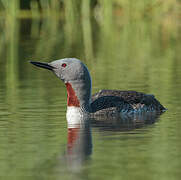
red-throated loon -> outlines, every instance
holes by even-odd
[[[109,115],[129,113],[152,112],[161,112],[166,110],[160,103],[153,95],[145,94],[140,92],[132,91],[108,90],[102,90],[95,94],[91,96],[91,77],[87,67],[79,60],[75,58],[66,58],[47,63],[45,63],[30,61],[33,65],[50,70],[60,79],[65,83],[67,90],[67,117],[68,121],[72,121],[71,115],[81,116],[89,114],[94,116],[105,115]]]

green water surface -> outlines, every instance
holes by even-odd
[[[140,180],[144,179],[151,180],[177,180],[181,179],[181,80],[181,45],[180,26],[174,21],[170,20],[171,25],[166,22],[153,19],[134,19],[134,20],[114,18],[114,21],[102,23],[94,19],[90,21],[77,21],[73,24],[68,24],[61,19],[55,20],[50,18],[39,19],[17,19],[10,21],[0,18],[0,177],[10,180],[14,179],[21,180],[27,179],[38,180],[44,179],[51,180],[65,179],[116,180]],[[81,59],[88,67],[92,77],[93,93],[103,89],[135,90],[155,95],[168,110],[168,111],[159,117],[155,123],[127,131],[105,131],[100,128],[92,127],[93,146],[92,153],[88,159],[74,171],[69,168],[64,157],[67,147],[66,100],[66,92],[65,85],[49,71],[36,68],[30,64],[28,60],[47,62],[66,57],[75,57]]]

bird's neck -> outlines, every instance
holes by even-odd
[[[83,81],[72,81],[74,82],[69,82],[65,83],[67,90],[67,105],[68,109],[79,109],[79,107],[82,111],[89,112],[90,112],[90,107],[91,89],[91,85],[90,83],[86,83]]]
[[[80,107],[80,102],[75,92],[75,91],[70,83],[66,83],[67,93],[67,106],[70,107],[74,106],[75,107]]]

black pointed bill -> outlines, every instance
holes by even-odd
[[[29,62],[36,66],[47,69],[52,71],[55,67],[52,66],[47,63],[35,62],[36,61],[31,61]]]

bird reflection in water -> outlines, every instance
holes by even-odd
[[[110,117],[101,117],[101,116],[94,118],[91,119],[91,126],[94,128],[99,128],[99,130],[104,131],[108,131],[106,130],[113,131],[121,131],[119,132],[126,131],[130,131],[135,129],[139,129],[144,127],[148,125],[151,125],[158,121],[161,114],[165,113],[163,112],[144,112],[146,113],[142,113],[132,114],[131,115],[125,114],[120,116],[114,117],[108,118]]]
[[[158,119],[162,113],[158,113],[150,112],[152,113],[147,113],[135,114],[130,116],[126,115],[117,117],[111,117],[107,118],[103,117],[96,117],[92,118],[88,116],[86,117],[82,117],[76,118],[76,121],[70,121],[75,123],[73,124],[68,124],[68,131],[67,150],[66,157],[67,161],[68,169],[74,172],[80,171],[87,161],[92,153],[92,140],[91,127],[96,128],[100,131],[116,131],[123,132],[127,131],[128,133],[135,129],[142,128],[147,125],[150,125],[155,123]]]
[[[68,124],[67,149],[66,157],[67,161],[68,168],[72,171],[76,172],[81,170],[81,168],[85,161],[89,159],[89,157],[92,153],[92,143],[91,128],[90,124],[89,117],[79,117],[73,116],[70,118],[75,118],[74,121],[71,121],[71,124]],[[69,122],[68,119],[67,122]]]

